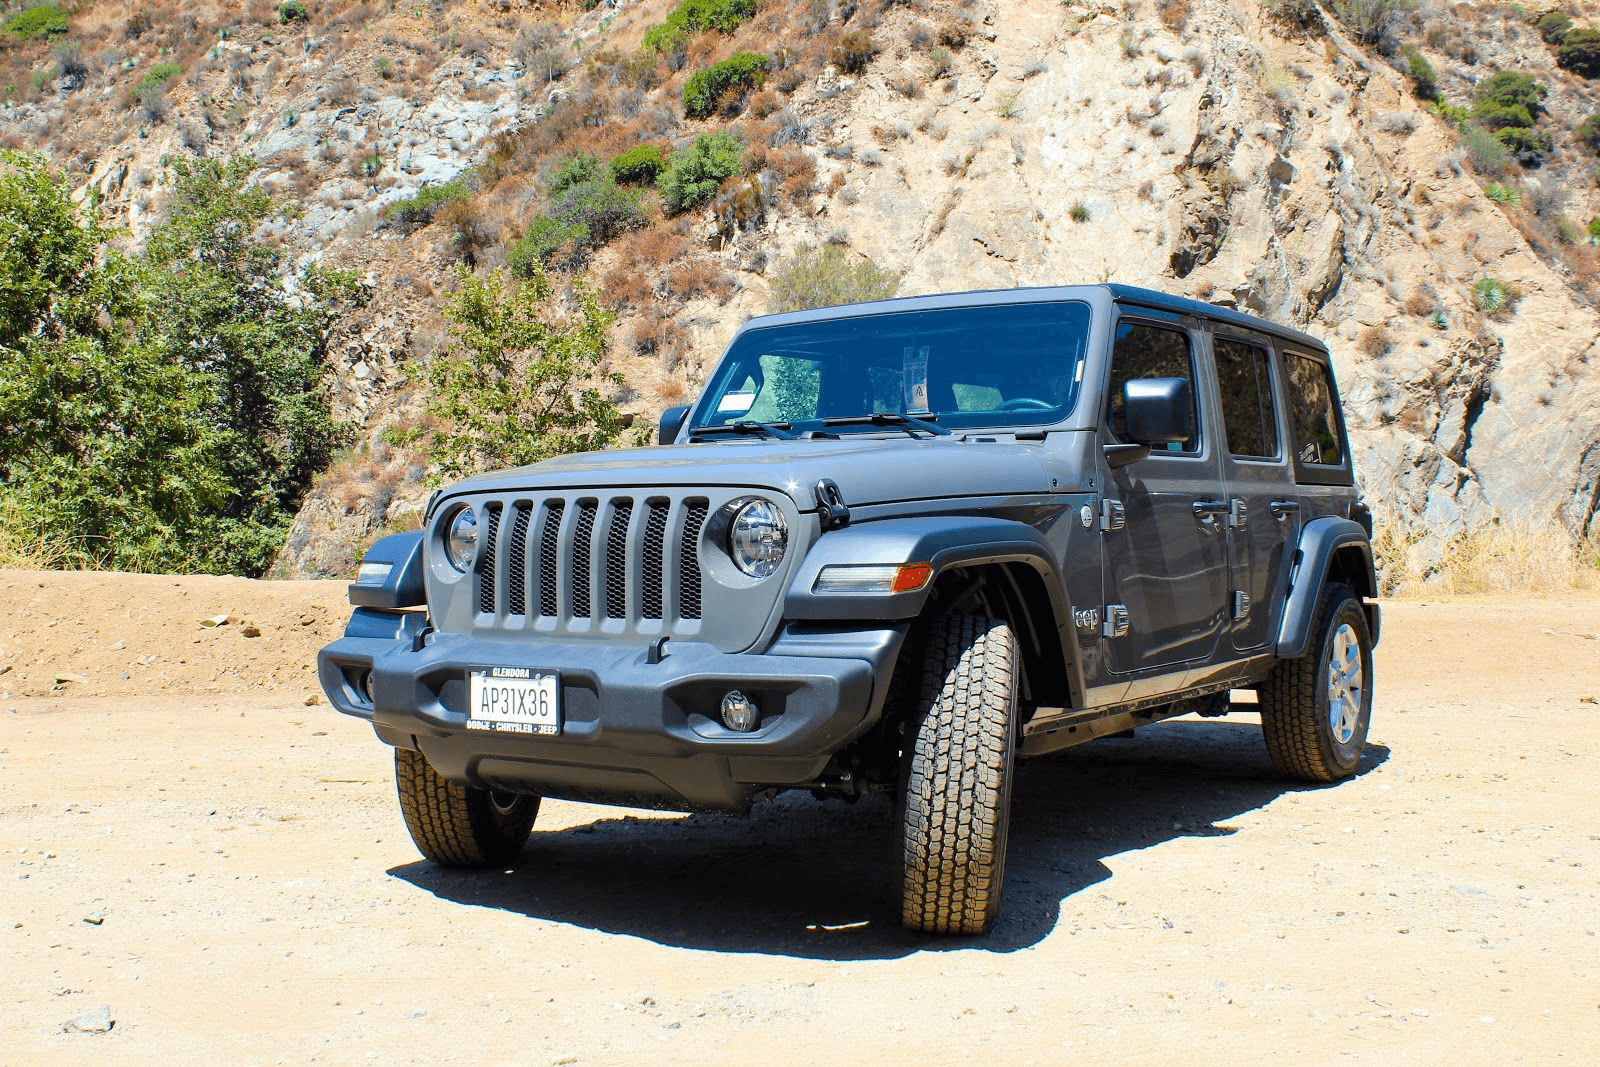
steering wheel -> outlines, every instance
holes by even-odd
[[[1001,411],[1027,411],[1054,410],[1055,405],[1048,401],[1031,397],[1014,397],[1004,401],[994,410]]]

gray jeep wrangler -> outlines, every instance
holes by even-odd
[[[399,805],[419,851],[435,864],[504,865],[525,846],[542,796],[667,809],[738,811],[789,788],[847,798],[887,790],[895,797],[903,924],[916,931],[973,934],[988,928],[1000,904],[1014,763],[1184,713],[1225,714],[1231,690],[1254,689],[1270,757],[1293,778],[1330,782],[1354,773],[1368,733],[1378,612],[1368,513],[1353,487],[1350,453],[1327,349],[1310,336],[1234,311],[1130,287],[1106,285],[924,296],[757,318],[739,330],[696,404],[661,417],[660,447],[577,455],[471,479],[436,494],[420,532],[381,539],[361,563],[347,632],[319,655],[320,682],[339,711],[366,719],[395,751]]]

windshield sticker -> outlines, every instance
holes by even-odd
[[[915,347],[907,346],[903,350],[903,372],[905,410],[909,413],[929,413],[928,368],[928,346]]]
[[[719,401],[715,413],[719,415],[743,415],[749,412],[754,405],[757,394],[753,391],[735,391],[726,393]]]

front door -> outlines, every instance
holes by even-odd
[[[1203,413],[1194,338],[1184,319],[1142,310],[1123,313],[1116,330],[1102,430],[1104,441],[1126,443],[1122,386],[1129,380],[1144,378],[1183,378],[1189,382],[1194,433],[1187,442],[1158,447],[1147,457],[1106,473],[1102,520],[1105,549],[1106,642],[1110,669],[1120,675],[1169,673],[1186,663],[1210,660],[1228,623],[1228,569],[1227,504],[1222,491],[1220,436]]]

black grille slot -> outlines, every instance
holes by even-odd
[[[706,500],[693,500],[688,502],[687,514],[679,545],[679,617],[683,619],[700,619],[702,610],[702,576],[697,554],[697,544],[707,516],[708,506]]]
[[[514,519],[508,549],[508,571],[509,585],[507,599],[507,611],[509,615],[522,616],[527,615],[527,589],[529,574],[527,563],[527,536],[531,507],[528,503],[517,503],[514,507]]]
[[[607,618],[623,619],[627,617],[626,589],[628,569],[627,551],[627,533],[633,507],[632,500],[618,499],[614,503],[607,536],[605,569],[606,613]]]
[[[495,560],[497,535],[502,507],[496,503],[489,503],[485,508],[484,526],[484,542],[476,569],[479,587],[479,612],[493,614],[496,609],[496,575]]]
[[[652,501],[647,504],[648,510],[643,541],[642,580],[642,618],[660,620],[662,616],[664,573],[666,565],[664,557],[664,538],[669,512],[669,504],[664,501]]]
[[[559,531],[565,507],[564,501],[557,500],[549,503],[544,510],[539,549],[540,601],[540,616],[553,617],[558,615],[557,581],[560,570],[559,545]]]
[[[592,616],[591,584],[592,580],[592,537],[597,507],[596,503],[591,500],[578,502],[579,513],[574,533],[573,560],[570,577],[572,585],[572,616],[576,618],[588,618]]]

